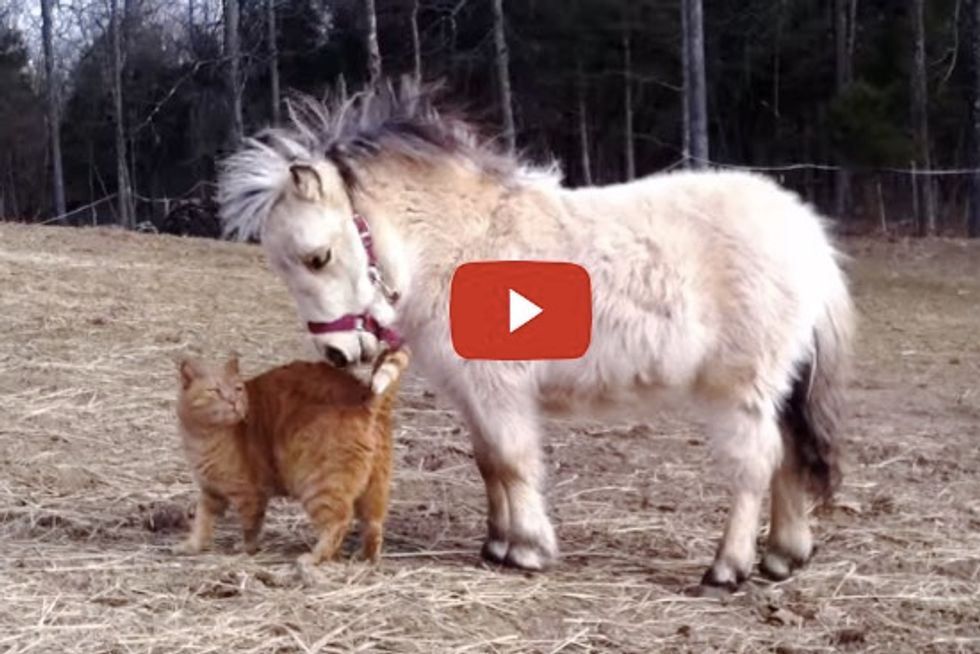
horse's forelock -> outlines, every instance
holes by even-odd
[[[285,143],[280,137],[249,139],[241,150],[223,161],[220,168],[218,186],[219,215],[225,236],[245,240],[258,235],[264,221],[280,194],[289,174],[289,156],[283,151]]]

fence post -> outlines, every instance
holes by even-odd
[[[913,195],[913,226],[917,231],[918,229],[920,217],[919,210],[919,189],[917,169],[917,165],[915,161],[911,161],[911,171],[912,175],[911,184]]]
[[[887,221],[886,210],[883,198],[883,194],[880,177],[876,182],[881,228],[883,234],[887,234]]]

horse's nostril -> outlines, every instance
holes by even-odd
[[[346,355],[339,349],[335,347],[329,346],[325,348],[325,356],[329,363],[338,368],[344,368],[348,365],[349,361]]]

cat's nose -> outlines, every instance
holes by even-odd
[[[325,356],[330,364],[337,368],[345,368],[350,363],[345,353],[338,348],[331,346],[327,346],[324,351]]]

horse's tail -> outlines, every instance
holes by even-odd
[[[810,492],[825,501],[831,498],[841,480],[841,446],[839,433],[844,405],[844,389],[849,370],[853,324],[853,308],[849,294],[841,278],[814,327],[812,348],[809,357],[799,370],[791,392],[782,410],[784,437],[794,464]]]

